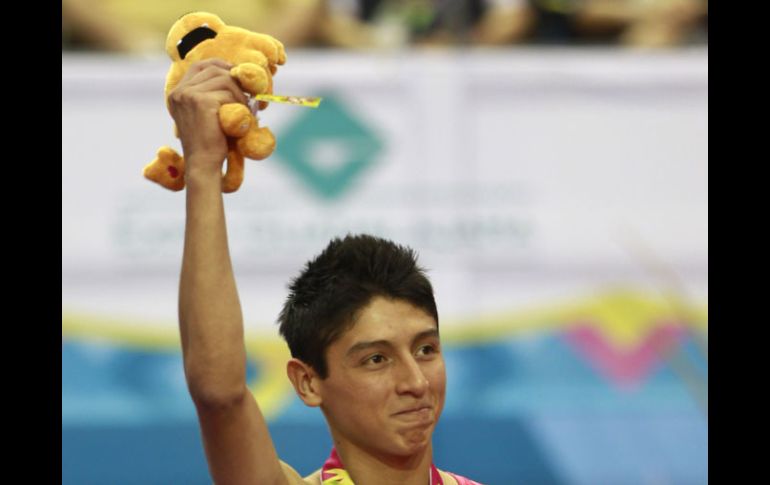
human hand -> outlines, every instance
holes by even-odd
[[[228,151],[227,139],[221,128],[218,115],[220,106],[230,103],[247,104],[247,98],[230,74],[231,64],[221,59],[208,59],[191,65],[184,76],[168,96],[168,107],[171,115],[175,122],[184,153],[186,177],[199,173],[221,177],[221,168]]]

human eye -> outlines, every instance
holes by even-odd
[[[428,356],[439,352],[439,350],[438,345],[432,344],[427,344],[420,346],[418,349],[418,355],[423,356]]]
[[[363,364],[369,366],[377,366],[381,365],[386,362],[386,357],[381,354],[374,354],[364,359]]]

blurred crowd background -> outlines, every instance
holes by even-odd
[[[169,0],[161,2],[150,0],[62,0],[62,39],[64,48],[70,50],[99,50],[119,52],[144,52],[162,49],[169,23],[169,15],[195,10],[216,10],[223,19],[237,18],[240,26],[255,31],[268,33],[282,40],[287,47],[342,48],[346,49],[463,46],[558,45],[615,45],[633,47],[669,47],[706,43],[708,34],[708,0],[235,0],[201,1]]]

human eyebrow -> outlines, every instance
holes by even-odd
[[[346,353],[347,357],[363,350],[367,350],[373,348],[382,348],[380,347],[390,348],[394,347],[393,343],[388,340],[381,339],[381,340],[359,342],[350,347]],[[412,341],[412,345],[421,340],[428,338],[439,338],[439,332],[437,328],[433,328],[420,332],[413,337]]]
[[[428,338],[440,338],[439,332],[437,328],[433,328],[419,333],[413,338],[413,344],[421,340]]]
[[[377,348],[384,347],[392,348],[393,344],[389,341],[385,340],[378,340],[374,341],[365,341],[359,342],[350,347],[346,353],[347,357],[361,351],[373,348]]]

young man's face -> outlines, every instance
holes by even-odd
[[[327,348],[328,377],[321,382],[322,409],[331,427],[335,438],[350,443],[371,453],[403,456],[415,453],[430,444],[431,436],[443,408],[445,393],[446,376],[436,321],[424,311],[404,301],[375,297],[361,312],[353,326]]]

